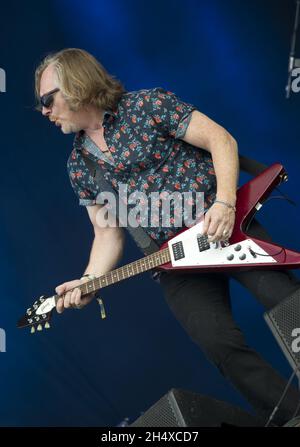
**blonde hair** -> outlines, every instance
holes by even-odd
[[[122,84],[106,71],[106,70],[97,59],[85,50],[74,48],[68,48],[55,53],[47,55],[35,70],[35,95],[38,103],[39,101],[40,82],[43,71],[51,64],[53,64],[58,80],[60,89],[67,103],[72,111],[76,111],[88,105],[93,105],[102,110],[114,110],[122,94],[126,92]]]

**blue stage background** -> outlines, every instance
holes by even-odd
[[[38,296],[52,294],[56,285],[80,276],[86,264],[93,235],[86,211],[78,206],[66,172],[66,161],[71,150],[73,136],[65,136],[34,110],[33,79],[35,67],[48,52],[68,47],[84,48],[94,54],[110,72],[120,79],[128,90],[161,86],[170,90],[228,129],[238,141],[241,153],[269,164],[280,160],[289,172],[289,182],[280,189],[298,203],[299,177],[299,92],[286,101],[285,88],[295,1],[290,1],[153,0],[149,2],[134,0],[87,1],[61,0],[38,2],[11,1],[1,5],[0,24],[0,67],[5,69],[7,78],[6,93],[0,93],[1,139],[1,233],[1,282],[0,327],[6,330],[6,353],[0,353],[0,426],[115,426],[127,416],[132,421],[174,386],[213,396],[248,409],[248,404],[205,358],[185,334],[168,309],[158,285],[146,274],[102,291],[109,318],[102,322],[96,302],[80,312],[73,310],[54,316],[52,329],[33,336],[16,328],[16,321]],[[249,342],[283,374],[288,377],[291,370],[262,318],[263,309],[247,291],[232,282],[232,296],[235,315]],[[259,214],[276,241],[300,251],[299,234],[300,223],[299,208],[279,200],[269,201]],[[141,255],[128,237],[123,264]],[[242,173],[241,184],[249,178]]]

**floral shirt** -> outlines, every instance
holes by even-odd
[[[99,165],[103,170],[104,176],[117,191],[119,183],[127,185],[128,195],[136,191],[143,191],[147,196],[150,192],[157,191],[161,201],[166,193],[195,191],[204,193],[204,211],[206,211],[215,199],[216,187],[216,178],[210,153],[200,148],[191,145],[182,140],[191,119],[191,112],[197,109],[193,105],[183,102],[173,93],[159,87],[124,93],[121,98],[115,110],[105,111],[103,123],[104,138],[114,161],[107,157],[83,131],[76,134],[74,141],[74,146],[67,163],[68,171],[71,183],[81,205],[88,206],[95,205],[97,196],[101,191],[83,160],[88,157]],[[182,228],[173,226],[163,227],[161,219],[155,225],[145,228],[149,235],[160,243],[168,239]],[[169,211],[177,213],[172,206]]]

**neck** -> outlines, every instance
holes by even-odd
[[[102,110],[97,109],[93,108],[94,109],[89,110],[86,116],[85,123],[85,124],[82,130],[84,130],[86,133],[91,134],[95,133],[102,129],[102,125],[104,117],[104,111]]]
[[[98,291],[100,289],[121,281],[128,278],[152,269],[157,267],[170,261],[171,257],[170,256],[169,248],[167,247],[128,264],[106,273],[103,275],[93,280],[88,281],[78,286],[77,287],[83,292],[83,296],[92,292]],[[60,298],[56,294],[54,297],[56,301]]]

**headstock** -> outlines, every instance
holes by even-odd
[[[19,328],[31,327],[31,333],[33,333],[37,330],[38,331],[42,331],[43,327],[47,329],[50,328],[49,322],[51,318],[53,309],[56,305],[56,301],[54,296],[47,298],[41,296],[38,300],[33,303],[32,307],[27,309],[26,314],[18,321],[17,326]]]

